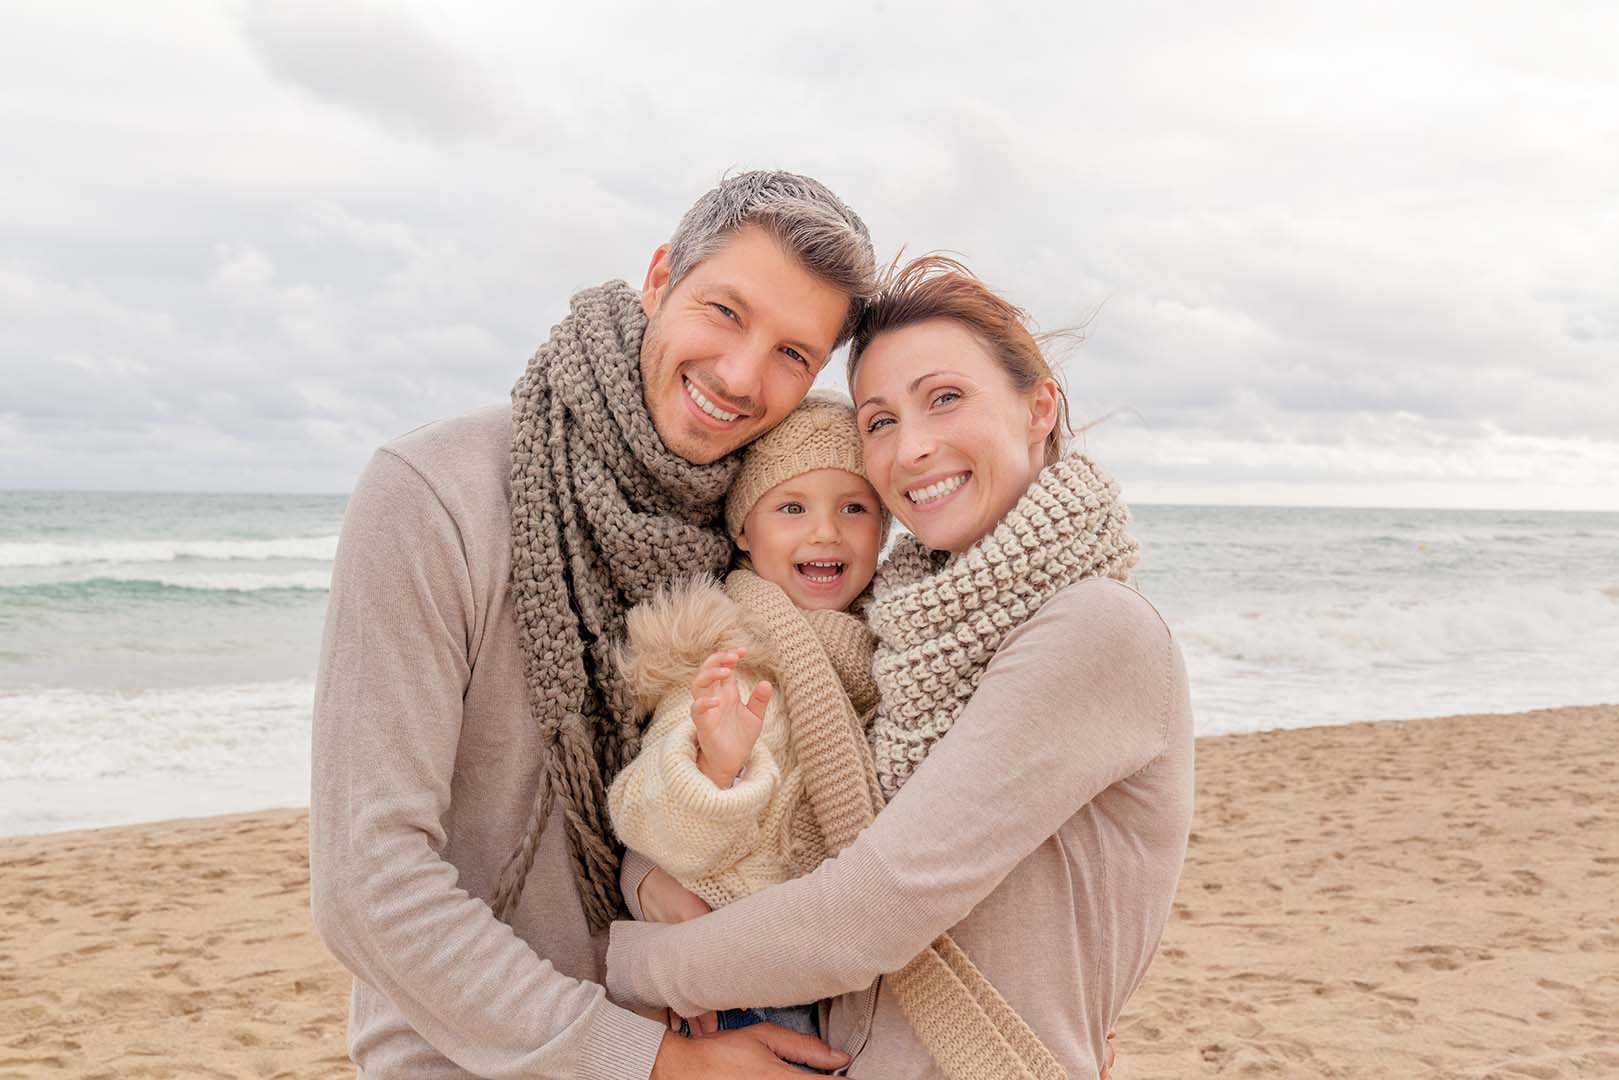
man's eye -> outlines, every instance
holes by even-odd
[[[789,358],[805,366],[809,366],[809,361],[800,353],[794,348],[784,346],[782,350]]]
[[[738,321],[738,317],[734,311],[725,305],[714,301],[711,306],[721,313],[725,317],[734,321]]]

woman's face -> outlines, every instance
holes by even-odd
[[[960,554],[993,529],[1026,491],[1044,465],[1044,442],[1056,423],[1056,385],[1049,379],[1027,391],[1019,391],[996,359],[972,332],[951,319],[934,319],[881,334],[869,344],[860,359],[853,385],[867,473],[882,500],[908,530],[928,547]]]

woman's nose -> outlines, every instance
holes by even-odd
[[[899,432],[899,459],[902,464],[912,465],[925,459],[933,450],[933,441],[924,428],[919,425],[912,424]]]

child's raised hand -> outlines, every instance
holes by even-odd
[[[746,704],[741,701],[734,668],[747,650],[739,649],[715,652],[704,661],[693,681],[691,715],[695,725],[699,747],[697,767],[719,787],[728,789],[747,760],[761,732],[765,715],[773,690],[767,681],[756,683]]]

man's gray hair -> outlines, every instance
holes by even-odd
[[[856,213],[816,179],[784,171],[752,171],[729,177],[700,198],[683,217],[669,243],[670,289],[676,285],[701,262],[716,253],[737,231],[748,225],[765,228],[804,269],[850,295],[849,313],[833,347],[848,341],[865,303],[875,292],[874,252],[868,229]]]

